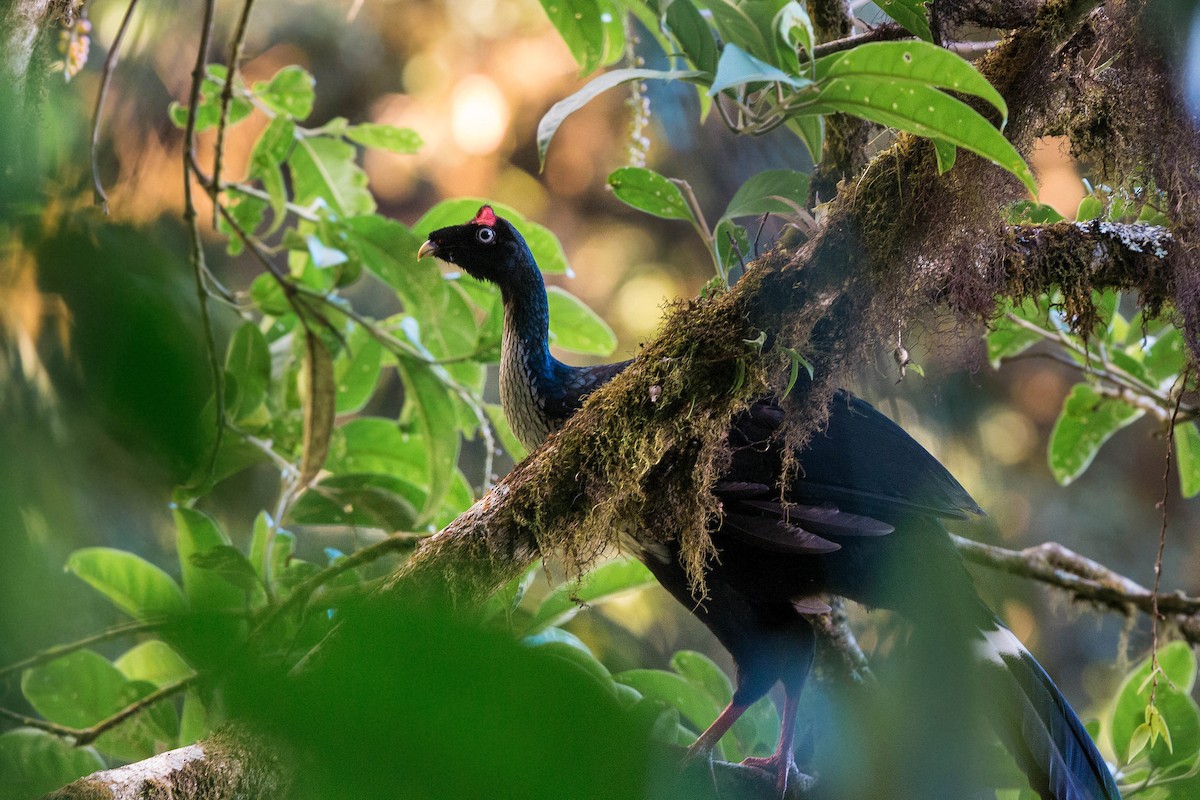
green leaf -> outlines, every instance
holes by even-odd
[[[555,628],[550,628],[535,636],[527,637],[521,641],[525,644],[536,649],[541,653],[567,661],[594,680],[607,691],[616,694],[616,689],[612,677],[607,668],[599,662],[583,642],[568,632]]]
[[[374,417],[362,417],[350,421],[339,427],[335,432],[326,466],[332,472],[339,474],[360,474],[373,473],[398,476],[416,485],[425,482],[428,469],[426,448],[419,435],[407,427],[398,425],[394,420]]]
[[[956,161],[957,153],[957,149],[953,144],[937,139],[932,139],[931,142],[935,150],[939,174],[943,174],[952,169]]]
[[[436,515],[454,480],[460,443],[454,406],[445,387],[428,366],[407,360],[400,360],[399,369],[405,388],[405,413],[416,422],[427,448],[428,480],[428,494],[418,520],[422,525]]]
[[[1080,202],[1075,217],[1076,221],[1080,222],[1093,220],[1101,217],[1104,211],[1104,206],[1100,199],[1093,195],[1086,195]]]
[[[105,769],[107,765],[93,747],[75,747],[67,740],[44,731],[22,728],[0,734],[0,796],[17,799],[39,797],[93,772]]]
[[[180,560],[184,589],[193,609],[209,611],[242,608],[245,600],[243,592],[212,571],[196,565],[193,555],[231,544],[223,532],[212,518],[194,509],[175,508],[174,515],[177,532],[177,548]]]
[[[579,299],[560,287],[552,286],[547,289],[551,323],[550,331],[553,343],[559,347],[573,352],[604,356],[611,354],[616,347],[616,336],[610,327]]]
[[[325,478],[302,495],[289,511],[289,521],[300,524],[372,527],[390,532],[411,530],[416,527],[418,516],[417,508],[423,504],[427,493],[411,482],[393,475],[371,474],[344,474]]]
[[[1081,383],[1075,385],[1065,401],[1063,409],[1052,431],[1049,447],[1049,464],[1053,475],[1060,484],[1067,485],[1085,471],[1102,445],[1119,430],[1140,418],[1144,412],[1119,401],[1100,396],[1089,384]]]
[[[816,69],[822,85],[812,109],[825,113],[829,110],[841,111],[918,135],[943,141],[964,148],[992,161],[1018,177],[1031,192],[1036,192],[1036,183],[1026,163],[1004,136],[976,111],[962,102],[939,90],[944,89],[979,97],[994,105],[1007,119],[1007,107],[999,93],[966,61],[953,53],[926,42],[881,42],[868,44],[819,60]]]
[[[756,216],[766,213],[793,214],[796,206],[805,207],[809,188],[809,175],[792,170],[780,169],[760,172],[744,182],[734,195],[724,212],[722,219],[730,219],[747,216]]]
[[[774,21],[774,26],[785,44],[794,49],[801,50],[806,53],[812,53],[816,42],[816,38],[813,25],[810,17],[803,5],[794,1],[785,4],[778,12]]]
[[[1155,381],[1162,383],[1169,381],[1173,383],[1185,362],[1186,354],[1183,339],[1180,330],[1172,325],[1168,325],[1160,331],[1146,350],[1143,364],[1149,376]]]
[[[659,701],[677,709],[683,718],[689,721],[696,731],[703,731],[720,713],[722,707],[704,691],[686,679],[674,673],[648,669],[635,669],[616,674],[613,679],[635,689],[648,699]],[[723,760],[727,759],[726,746],[733,742],[730,737],[721,741],[714,750],[714,757]]]
[[[114,666],[130,681],[146,681],[160,687],[187,678],[195,673],[191,668],[174,649],[160,639],[151,639],[135,646],[122,655],[114,662]]]
[[[1151,659],[1145,659],[1126,677],[1117,693],[1111,716],[1109,728],[1112,746],[1121,764],[1127,764],[1145,747],[1149,747],[1148,759],[1156,767],[1167,768],[1194,760],[1196,751],[1200,749],[1200,711],[1190,696],[1196,678],[1196,661],[1190,647],[1183,641],[1173,641],[1159,649],[1159,666],[1161,670],[1155,694],[1155,713],[1160,714],[1172,740],[1172,748],[1161,738],[1161,728],[1156,732],[1149,722],[1148,711],[1151,689]]]
[[[22,692],[32,707],[45,719],[71,728],[86,728],[102,720],[123,707],[124,689],[129,682],[116,667],[102,656],[91,650],[85,649],[74,652],[43,665],[24,671],[21,681]]]
[[[623,167],[608,175],[608,184],[616,197],[632,207],[658,217],[668,219],[692,220],[692,215],[680,189],[673,181],[654,171],[638,167]]]
[[[179,746],[187,746],[199,740],[212,731],[208,721],[208,715],[199,691],[193,687],[188,689],[184,696],[180,718]]]
[[[260,585],[256,571],[244,554],[232,545],[217,545],[202,552],[194,553],[191,557],[191,562],[199,568],[212,571],[244,592],[251,592]]]
[[[510,426],[501,406],[496,404],[487,404],[485,410],[498,439],[515,464],[527,458],[528,451],[517,438]]]
[[[275,118],[261,133],[252,150],[250,160],[250,177],[260,177],[266,169],[279,166],[287,159],[295,142],[295,123],[289,118],[281,116]]]
[[[356,155],[354,146],[343,141],[326,137],[300,137],[288,161],[291,170],[295,202],[305,206],[320,199],[341,216],[368,214],[375,210],[374,200],[367,188],[367,176],[355,161]]]
[[[732,697],[733,687],[728,677],[710,658],[699,652],[687,650],[681,650],[672,655],[671,666],[674,671],[704,691],[716,702],[722,705],[728,704]]]
[[[1200,435],[1194,422],[1181,422],[1174,427],[1176,457],[1180,476],[1181,494],[1186,498],[1190,498],[1200,494]]]
[[[665,24],[690,62],[699,70],[709,76],[715,74],[719,53],[712,31],[691,0],[671,0],[664,14]]]
[[[607,563],[593,570],[578,583],[571,581],[559,586],[544,599],[527,628],[527,633],[535,633],[547,627],[559,625],[573,617],[580,609],[579,603],[598,603],[618,595],[653,584],[655,580],[643,564],[633,559],[622,559]]]
[[[726,47],[734,43],[760,58],[769,59],[776,54],[771,42],[775,35],[768,24],[765,31],[748,12],[751,4],[729,0],[699,0],[699,5],[709,11],[718,32]]]
[[[582,107],[604,91],[634,80],[686,80],[703,76],[703,72],[678,70],[668,71],[638,68],[613,70],[592,80],[583,88],[552,106],[539,123],[537,131],[537,146],[540,165],[544,167],[546,152],[555,133],[568,116]]]
[[[235,423],[242,423],[258,414],[265,404],[271,376],[271,357],[266,339],[257,325],[247,321],[235,331],[228,348],[225,370],[235,380],[236,396],[226,405],[226,412]]]
[[[911,33],[928,42],[933,40],[926,9],[928,0],[878,0],[878,4],[885,13]]]
[[[338,414],[354,413],[361,410],[374,393],[378,383],[382,367],[383,353],[382,345],[363,327],[357,325],[348,339],[348,347],[342,351],[334,361],[335,405]]]
[[[306,119],[311,112],[315,99],[315,81],[311,74],[299,66],[292,65],[283,68],[273,76],[269,82],[256,82],[251,90],[261,101],[275,111],[295,119]]]
[[[750,54],[733,44],[726,44],[722,51],[716,74],[708,91],[710,96],[714,96],[724,90],[737,86],[755,83],[781,83],[797,88],[803,88],[813,83],[810,79],[798,76],[789,75],[778,68]]]
[[[121,760],[132,761],[144,759],[176,746],[178,734],[178,717],[172,699],[163,699],[146,708],[98,738],[95,743],[99,750]],[[133,704],[155,691],[157,687],[153,684],[145,681],[130,681],[123,687],[119,704],[115,711]]]
[[[1024,320],[1033,321],[1044,316],[1045,304],[1027,297],[1018,308],[1013,308],[1011,300],[1005,299],[994,323],[994,328],[986,335],[987,357],[994,369],[999,369],[1003,360],[1019,354],[1045,338],[1036,332],[1019,325],[1006,317],[1010,312]]]
[[[818,114],[805,114],[788,120],[786,126],[802,141],[815,164],[822,157],[825,127],[825,116]],[[824,202],[830,198],[822,198]]]
[[[346,137],[355,142],[366,147],[379,149],[400,154],[414,154],[425,144],[416,130],[408,128],[399,128],[391,125],[374,123],[361,123],[350,127],[345,132]]]
[[[1029,223],[1034,224],[1045,224],[1064,221],[1065,217],[1058,213],[1052,206],[1028,200],[1023,200],[1015,202],[1008,210],[1008,219],[1010,223],[1015,224]]]
[[[605,53],[605,32],[597,0],[541,0],[542,7],[580,67],[581,77],[590,74],[601,64]]]
[[[120,609],[139,619],[145,619],[180,613],[185,609],[184,597],[177,583],[164,571],[133,553],[117,549],[96,547],[74,551],[67,561],[67,568],[101,593]]]

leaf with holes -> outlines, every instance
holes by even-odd
[[[1140,418],[1145,413],[1120,401],[1100,396],[1089,384],[1081,383],[1075,385],[1065,401],[1063,409],[1052,431],[1049,448],[1049,464],[1053,475],[1060,484],[1069,484],[1086,470],[1103,444],[1119,430]]]

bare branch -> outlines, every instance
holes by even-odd
[[[111,45],[103,66],[101,82],[97,95],[92,121],[90,153],[93,182],[94,202],[101,207],[105,214],[109,214],[108,201],[99,172],[98,148],[101,119],[111,80],[117,64],[123,43],[139,0],[130,0]]]
[[[1155,609],[1154,592],[1105,566],[1053,542],[1049,542],[1017,551],[978,542],[959,536],[951,535],[959,552],[970,562],[1047,584],[1070,592],[1075,599],[1095,603],[1121,613],[1135,609],[1151,615]],[[1177,592],[1158,596],[1158,611],[1173,616],[1185,638],[1193,644],[1200,643],[1200,599]]]

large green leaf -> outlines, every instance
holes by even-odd
[[[666,177],[652,170],[638,167],[624,167],[616,170],[608,176],[608,184],[616,197],[632,207],[658,217],[668,219],[692,220],[692,214],[679,187]]]
[[[327,465],[328,470],[337,474],[363,474],[372,473],[397,476],[415,484],[423,483],[428,473],[427,450],[418,433],[397,424],[394,420],[380,417],[360,417],[340,426],[335,432]]]
[[[698,5],[708,10],[715,26],[726,48],[732,43],[762,59],[771,59],[775,53],[772,43],[773,36],[770,30],[765,30],[748,10],[753,3],[734,0],[699,0]],[[769,3],[758,2],[761,7]]]
[[[0,796],[17,800],[32,800],[93,772],[104,769],[107,765],[93,747],[75,747],[67,740],[44,731],[22,728],[0,734]]]
[[[1180,475],[1181,494],[1186,498],[1190,498],[1200,494],[1200,435],[1194,422],[1189,421],[1176,424],[1174,428],[1176,458]]]
[[[710,76],[715,74],[719,56],[719,52],[711,29],[691,0],[671,0],[664,13],[665,24],[685,55],[697,69]]]
[[[1102,445],[1119,430],[1140,418],[1145,413],[1120,401],[1100,396],[1089,384],[1081,383],[1075,385],[1065,401],[1063,409],[1052,431],[1049,447],[1049,463],[1051,471],[1060,484],[1067,485],[1085,471]]]
[[[617,343],[615,334],[607,324],[580,300],[562,288],[552,286],[547,288],[551,325],[550,330],[553,343],[561,348],[579,353],[607,356],[613,352]]]
[[[229,345],[225,368],[228,376],[232,377],[236,394],[227,404],[227,414],[236,423],[268,421],[258,413],[263,410],[271,377],[271,357],[265,337],[256,324],[247,321],[235,331]]]
[[[245,600],[244,593],[212,570],[201,567],[194,562],[193,556],[230,543],[224,533],[212,518],[194,509],[176,508],[174,512],[177,534],[177,546],[185,591],[192,608],[198,610],[231,610],[243,607]]]
[[[422,524],[433,518],[453,484],[460,443],[455,408],[444,384],[427,365],[402,358],[398,366],[406,389],[406,413],[415,423],[427,448],[428,480],[428,492],[425,503],[417,523]]]
[[[659,670],[635,669],[616,674],[613,679],[635,689],[647,698],[665,703],[674,708],[698,731],[703,731],[720,713],[721,707],[708,693],[680,675]],[[723,739],[714,750],[714,756],[723,760],[727,758],[726,746],[729,742]]]
[[[558,625],[568,620],[578,612],[580,603],[596,603],[620,594],[653,584],[655,579],[645,566],[633,559],[622,559],[607,563],[589,573],[578,583],[572,581],[559,586],[544,599],[527,628],[527,632],[533,633],[550,626]]]
[[[316,525],[329,525],[379,528],[389,532],[413,530],[418,517],[417,509],[424,504],[426,492],[415,484],[394,475],[372,474],[346,474],[328,477],[306,491],[290,510],[288,520],[293,523]]]
[[[347,346],[334,360],[335,407],[338,414],[347,414],[360,411],[374,393],[381,373],[383,353],[381,344],[364,327],[356,326],[348,339]]]
[[[766,213],[789,214],[795,213],[795,206],[804,207],[807,200],[809,178],[808,174],[786,169],[762,171],[748,179],[741,185],[728,205],[722,217],[728,219],[746,216],[756,216]]]
[[[926,41],[932,42],[932,35],[926,9],[929,0],[876,0],[881,9],[907,30]]]
[[[537,143],[539,162],[544,165],[548,147],[555,133],[568,116],[582,107],[604,91],[634,80],[684,80],[702,77],[704,73],[698,71],[682,70],[668,71],[638,68],[612,70],[594,79],[581,89],[552,106],[539,123],[537,133]]]
[[[821,87],[814,104],[808,106],[809,112],[826,113],[840,111],[969,150],[999,165],[1019,178],[1031,192],[1036,192],[1036,183],[1026,163],[1003,135],[972,108],[941,90],[946,89],[979,97],[993,104],[1007,119],[1007,108],[1002,97],[970,64],[953,53],[924,42],[883,42],[864,45],[818,61],[817,72]]]
[[[67,568],[101,593],[120,609],[140,619],[144,619],[179,613],[185,609],[185,599],[178,585],[167,573],[133,553],[111,548],[94,547],[74,551],[67,561]]]
[[[192,675],[194,671],[171,646],[159,639],[150,639],[135,646],[127,651],[114,662],[114,666],[130,681],[145,681],[161,686],[178,681]]]
[[[74,728],[89,728],[155,690],[154,684],[143,681],[130,681],[108,660],[91,650],[80,650],[25,672],[22,677],[22,692],[37,712],[50,721]],[[164,699],[101,736],[97,741],[97,749],[126,760],[136,760],[148,757],[156,751],[173,745],[177,730],[177,720],[173,706]]]
[[[357,164],[355,148],[342,140],[319,136],[300,137],[288,161],[291,171],[295,203],[306,205],[320,199],[341,216],[350,216],[372,213],[375,209],[375,202],[367,187],[367,176]]]
[[[72,728],[86,728],[102,720],[123,707],[124,690],[129,681],[116,667],[102,656],[92,650],[82,649],[23,672],[21,683],[22,693],[33,708],[47,720]]]
[[[580,67],[581,75],[591,74],[601,63],[605,54],[605,32],[598,3],[594,0],[541,0],[541,5]]]

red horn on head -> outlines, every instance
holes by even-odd
[[[485,205],[479,209],[476,215],[471,221],[472,224],[477,224],[491,227],[496,224],[497,218],[491,206]]]

